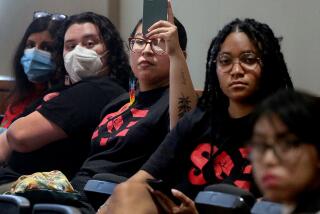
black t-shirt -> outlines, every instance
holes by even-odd
[[[251,190],[252,178],[252,167],[249,162],[248,157],[248,152],[245,146],[245,142],[249,136],[249,120],[250,115],[237,119],[231,119],[227,112],[221,112],[213,116],[198,108],[192,112],[187,114],[167,136],[163,142],[142,168],[156,178],[167,180],[174,187],[179,189],[192,198],[207,185],[219,183],[228,183],[247,190]]]
[[[39,149],[32,152],[26,153],[13,152],[8,162],[8,166],[4,168],[0,168],[0,183],[5,183],[16,180],[20,175],[43,171],[58,170],[62,171],[70,180],[78,170],[90,151],[90,139],[93,132],[99,121],[100,113],[104,106],[117,97],[126,91],[109,77],[102,77],[79,82],[64,90],[62,90],[58,96],[47,102],[41,103],[42,99],[33,105],[33,110],[37,109],[40,114],[63,129],[69,138],[53,142]],[[28,112],[32,112],[29,108]]]
[[[156,149],[169,131],[169,118],[168,107],[169,109],[168,87],[138,93],[134,104],[130,106],[127,97],[119,101],[104,111],[109,113],[104,116],[99,125],[93,134],[91,145],[92,150],[90,157],[86,160],[78,174],[72,181],[73,186],[81,192],[86,181],[96,174],[101,173],[111,173],[126,177],[130,177],[137,171]]]

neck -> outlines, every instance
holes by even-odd
[[[247,115],[252,112],[255,106],[252,104],[247,104],[236,102],[230,100],[229,103],[228,111],[230,115],[231,118],[239,118]]]
[[[164,87],[170,85],[166,82],[160,82],[157,84],[144,84],[140,82],[139,83],[139,89],[141,92],[148,91],[159,88]]]

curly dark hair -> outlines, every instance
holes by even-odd
[[[8,97],[8,100],[10,100],[10,111],[12,111],[15,106],[23,100],[25,99],[36,90],[34,83],[30,82],[24,72],[23,66],[20,62],[21,57],[23,56],[26,45],[27,40],[31,34],[46,31],[48,31],[51,37],[55,40],[56,33],[61,25],[63,21],[59,20],[52,20],[50,15],[45,17],[41,17],[33,20],[27,28],[16,50],[13,60],[13,68],[15,80],[15,85],[12,91]]]
[[[68,18],[60,29],[58,33],[57,37],[55,41],[55,46],[54,57],[56,62],[57,68],[57,72],[62,76],[66,75],[66,70],[64,66],[63,52],[64,44],[64,37],[66,32],[70,26],[76,23],[79,24],[88,22],[93,24],[98,27],[103,41],[108,50],[107,60],[107,64],[109,71],[108,75],[118,81],[118,83],[126,89],[128,89],[129,80],[129,76],[131,69],[129,64],[128,57],[125,51],[124,47],[124,43],[120,36],[119,32],[117,30],[110,20],[106,17],[92,12],[84,12],[79,14],[73,15]]]
[[[257,50],[262,62],[262,71],[259,88],[253,96],[251,100],[255,104],[272,94],[281,89],[292,89],[293,85],[282,53],[280,49],[279,39],[275,37],[274,33],[267,24],[263,24],[253,19],[246,19],[243,20],[235,19],[225,26],[212,41],[209,49],[207,53],[206,74],[205,86],[202,97],[200,98],[198,106],[211,112],[213,108],[224,109],[228,108],[228,97],[221,91],[216,71],[216,64],[215,60],[226,37],[233,32],[242,32],[246,34]]]

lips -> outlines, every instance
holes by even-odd
[[[272,188],[278,186],[279,182],[279,178],[276,176],[270,173],[265,174],[262,178],[262,182],[263,186],[265,186],[267,188]]]
[[[146,68],[154,65],[154,64],[147,60],[143,60],[139,62],[138,65],[142,68]]]
[[[232,82],[231,82],[229,86],[232,87],[242,86],[242,87],[247,85],[247,84],[241,81],[234,81]]]

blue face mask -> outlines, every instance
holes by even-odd
[[[25,49],[24,54],[22,57],[20,61],[23,66],[25,74],[26,74],[29,81],[37,83],[42,83],[48,81],[51,77],[55,70],[55,65],[52,60],[51,53],[33,48],[31,49]]]

